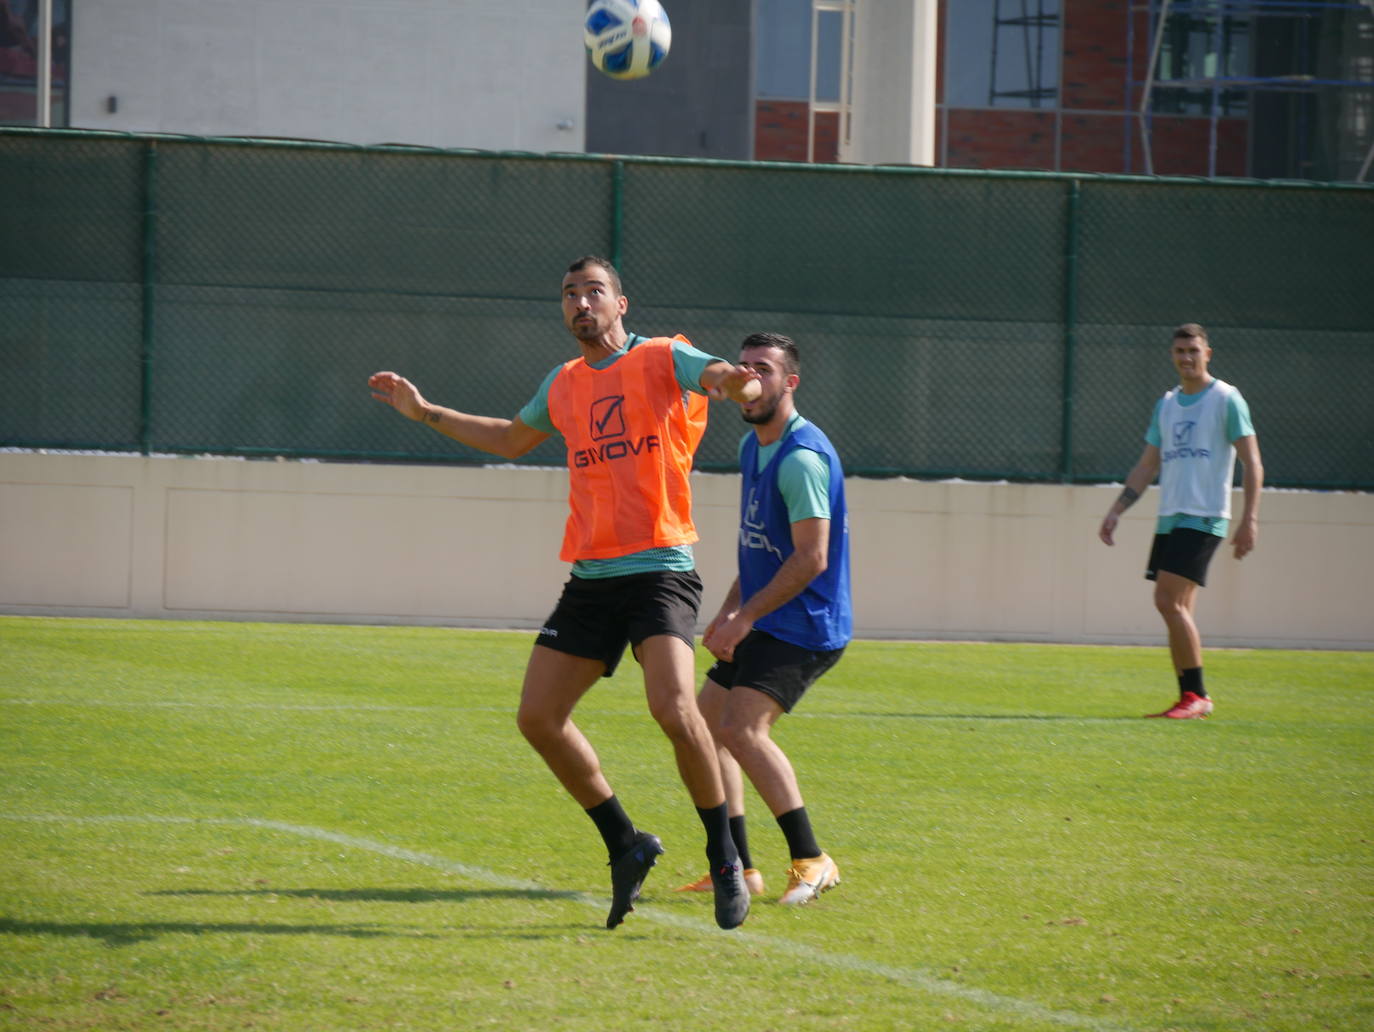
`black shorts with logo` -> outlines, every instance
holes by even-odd
[[[601,659],[606,668],[603,676],[610,677],[615,671],[627,643],[635,647],[648,637],[665,634],[675,635],[695,647],[695,629],[703,585],[696,571],[656,571],[605,578],[570,577],[552,614],[546,619],[535,644],[584,658]]]
[[[806,691],[816,680],[837,663],[844,651],[844,647],[827,651],[814,651],[781,640],[759,630],[752,630],[735,649],[733,661],[717,661],[708,672],[708,678],[724,688],[749,687],[762,692],[777,701],[784,711],[790,713]]]
[[[1190,528],[1176,528],[1168,533],[1155,535],[1147,566],[1146,579],[1156,580],[1159,571],[1172,573],[1195,582],[1200,586],[1205,586],[1208,567],[1217,548],[1223,539],[1217,535]]]

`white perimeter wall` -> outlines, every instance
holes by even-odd
[[[556,557],[567,503],[565,471],[6,453],[0,455],[0,613],[97,616],[537,627],[551,608],[568,570]],[[1162,643],[1162,627],[1142,572],[1153,524],[1153,491],[1123,520],[1115,549],[1096,541],[1097,523],[1120,489],[852,479],[848,481],[857,633],[864,637],[1135,643]],[[1206,645],[1374,649],[1374,494],[1267,491],[1263,500],[1259,548],[1241,563],[1219,550],[1198,608]],[[706,584],[704,619],[713,614],[733,575],[737,477],[695,475],[699,567]]]
[[[585,4],[570,0],[206,0],[78,0],[73,10],[71,127],[207,135],[283,136],[367,144],[385,143],[545,152],[583,150],[586,60],[581,25]]]

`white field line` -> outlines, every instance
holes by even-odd
[[[222,702],[195,700],[81,698],[77,699],[0,697],[0,705],[20,707],[97,707],[133,709],[236,710],[295,712],[418,713],[489,713],[514,715],[518,699],[513,695],[511,705],[487,706],[443,705],[411,706],[359,703],[315,704],[292,704],[235,700]],[[909,719],[940,721],[991,721],[1044,720],[1067,724],[1120,723],[1126,716],[1071,716],[1006,714],[990,713],[985,714],[885,713],[876,712],[838,713],[813,713],[800,712],[791,714],[791,718],[809,721]],[[619,717],[648,715],[642,706],[612,706],[602,703],[597,708],[598,715]]]
[[[1096,1032],[1129,1032],[1126,1026],[1078,1013],[1050,1009],[1034,1002],[971,987],[944,979],[921,969],[882,964],[854,955],[825,950],[779,937],[743,931],[722,932],[711,923],[647,908],[635,910],[633,922],[649,921],[704,935],[723,936],[725,940],[758,950],[790,955],[814,965],[884,978],[928,995],[956,999],[1005,1015]],[[452,874],[497,888],[543,892],[553,891],[547,886],[448,859],[326,829],[258,818],[202,818],[163,816],[85,816],[0,814],[0,820],[52,823],[136,823],[198,825],[230,825],[256,828],[345,846]],[[604,911],[609,900],[586,893],[560,893],[558,897]]]

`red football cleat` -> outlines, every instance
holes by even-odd
[[[1192,692],[1184,692],[1178,702],[1168,710],[1158,713],[1145,715],[1149,717],[1177,719],[1205,719],[1213,710],[1213,702],[1208,698],[1199,696]]]

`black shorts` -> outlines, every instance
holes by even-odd
[[[1200,586],[1205,586],[1207,570],[1214,553],[1223,539],[1216,535],[1190,528],[1175,528],[1169,533],[1155,535],[1147,566],[1146,579],[1156,580],[1158,571],[1169,572],[1195,582]]]
[[[764,693],[779,703],[783,710],[790,713],[806,691],[816,680],[837,663],[844,651],[844,647],[828,651],[813,651],[778,639],[762,631],[752,630],[736,648],[734,661],[717,661],[708,672],[708,678],[724,688],[749,687]]]
[[[536,644],[576,656],[601,660],[606,668],[603,676],[612,676],[628,643],[636,647],[647,637],[664,634],[677,635],[695,648],[695,629],[703,585],[696,571],[658,571],[595,579],[570,577],[554,610],[541,629]]]

